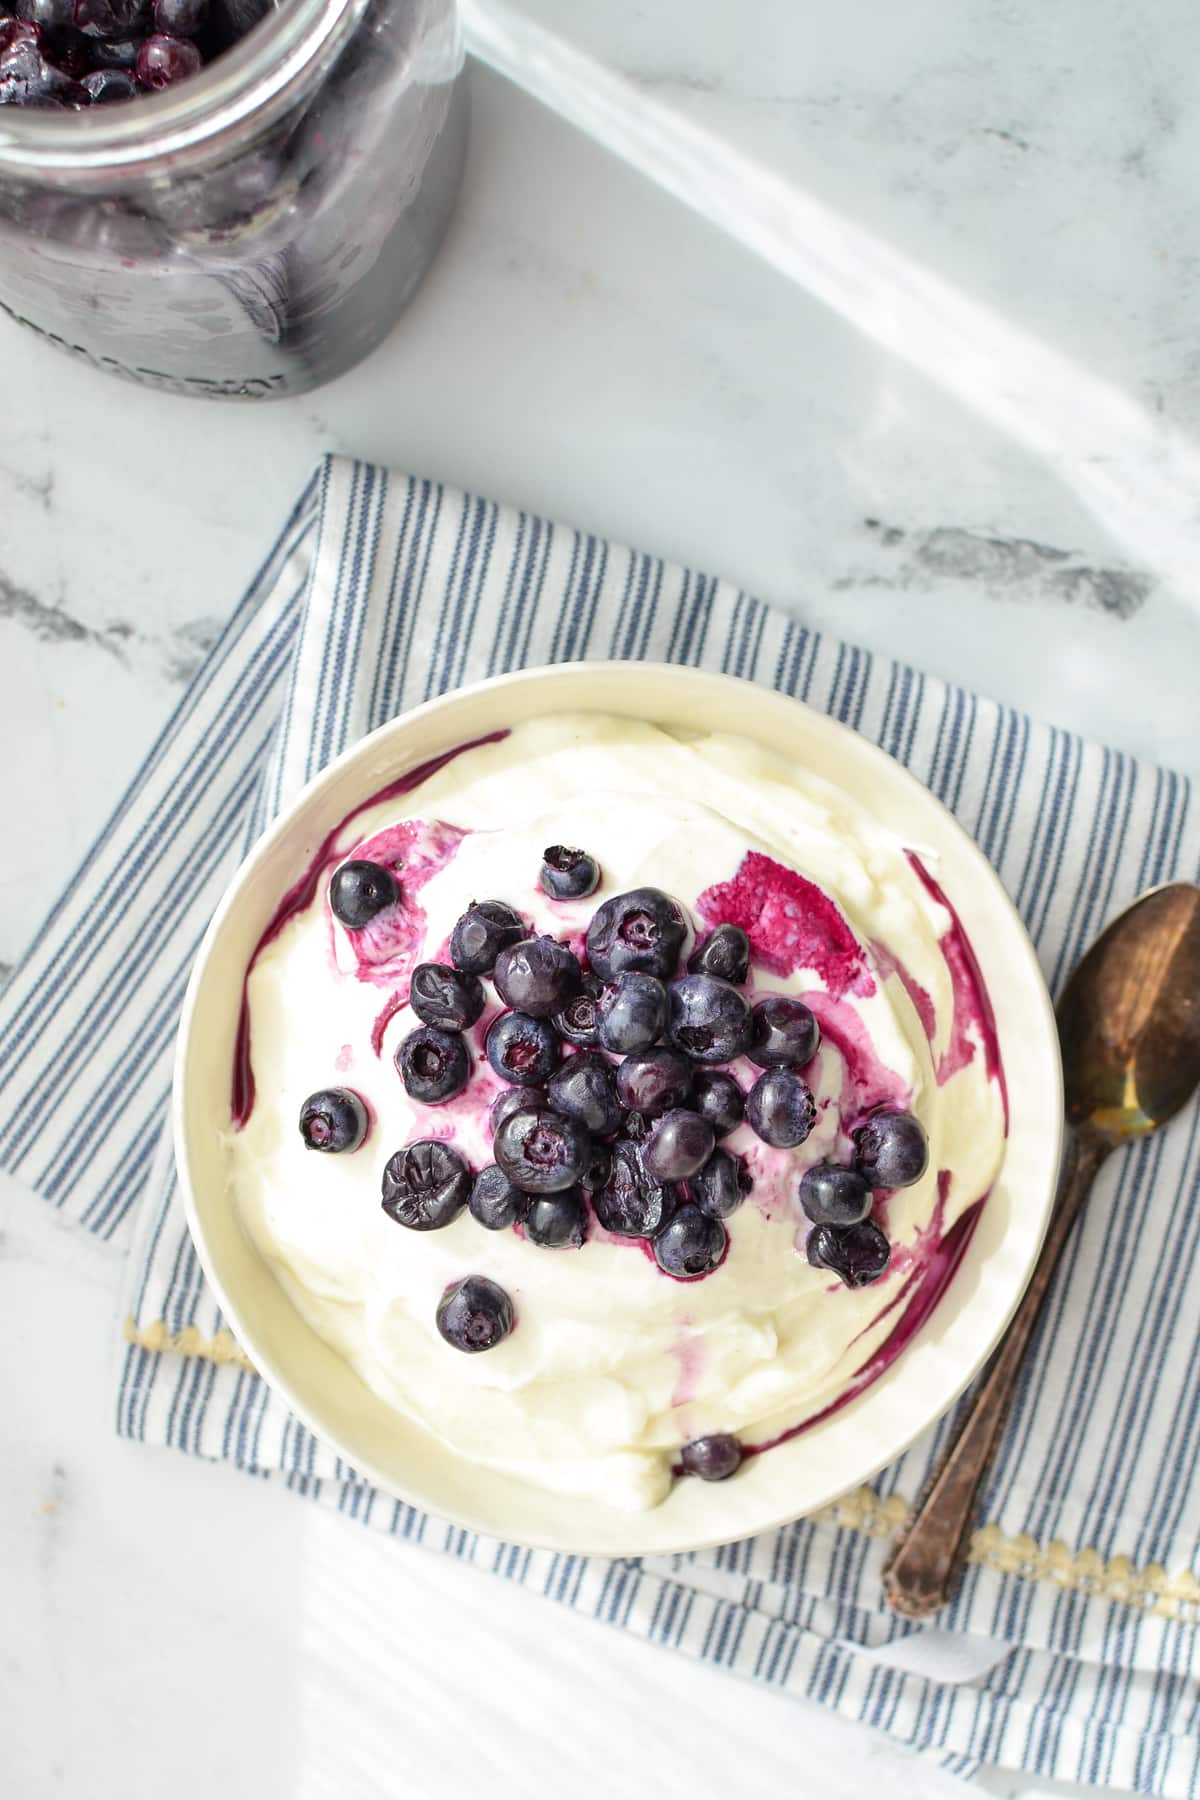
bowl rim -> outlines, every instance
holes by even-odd
[[[456,1526],[533,1549],[585,1555],[620,1556],[681,1553],[739,1541],[813,1515],[866,1482],[895,1461],[950,1408],[981,1371],[1010,1324],[1036,1265],[1056,1195],[1064,1132],[1062,1064],[1053,1005],[1030,938],[1010,896],[977,843],[930,788],[869,737],[796,696],[752,679],[684,664],[602,659],[541,665],[507,671],[454,688],[411,707],[352,742],[303,786],[249,849],[227,885],[198,946],[182,1004],[174,1059],[171,1108],[175,1161],[187,1224],[198,1258],[226,1322],[258,1373],[315,1436],[336,1452],[349,1467],[388,1494]],[[975,865],[1011,928],[1006,951],[1019,962],[1025,999],[1033,1003],[1029,1041],[1042,1051],[1044,1064],[1045,1177],[1018,1278],[991,1336],[900,1442],[890,1441],[879,1458],[832,1485],[823,1498],[739,1525],[732,1516],[729,1525],[639,1547],[637,1523],[658,1512],[607,1512],[630,1523],[630,1546],[616,1550],[610,1540],[589,1539],[585,1528],[568,1540],[547,1532],[517,1533],[424,1496],[419,1478],[405,1494],[393,1476],[339,1438],[337,1427],[311,1406],[230,1295],[197,1202],[186,1108],[194,1020],[208,965],[228,920],[260,867],[326,790],[337,785],[347,767],[359,760],[367,767],[372,750],[397,734],[419,736],[421,725],[453,702],[468,702],[479,694],[525,686],[553,687],[564,676],[605,678],[632,667],[668,684],[746,688],[799,708],[816,727],[853,746],[853,755],[880,769],[940,815],[939,825]],[[843,1409],[840,1418],[853,1414],[881,1390],[910,1357],[941,1308],[941,1299],[888,1370]],[[550,703],[533,716],[546,716],[559,709]],[[419,747],[408,766],[419,764],[425,754]],[[733,1492],[731,1488],[709,1484],[709,1492]],[[1013,1047],[1001,1041],[1006,1062]],[[582,710],[604,712],[603,703]]]

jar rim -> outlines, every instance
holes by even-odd
[[[315,70],[337,53],[367,7],[368,0],[284,0],[240,41],[176,89],[139,97],[137,101],[70,114],[0,107],[0,180],[9,175],[27,180],[56,175],[78,179],[109,176],[115,171],[131,174],[177,173],[180,168],[221,153],[243,137],[247,120],[265,128],[302,96]]]

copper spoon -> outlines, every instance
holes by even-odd
[[[1084,956],[1067,983],[1056,1011],[1064,1069],[1067,1147],[1056,1200],[1039,1259],[1022,1300],[975,1391],[972,1402],[883,1572],[884,1594],[891,1608],[906,1618],[923,1619],[946,1605],[957,1587],[969,1550],[979,1491],[1000,1440],[1029,1338],[1077,1214],[1109,1152],[1162,1126],[1184,1106],[1200,1082],[1200,887],[1177,883],[1148,892],[1111,923]]]

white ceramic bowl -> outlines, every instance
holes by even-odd
[[[421,706],[364,739],[322,773],[257,845],[230,886],[201,946],[184,1005],[175,1076],[175,1142],[188,1220],[202,1263],[231,1327],[262,1374],[306,1423],[364,1475],[405,1500],[469,1527],[525,1544],[619,1555],[681,1550],[750,1535],[819,1508],[889,1463],[948,1407],[982,1365],[1014,1310],[1035,1262],[1052,1200],[1060,1152],[1061,1074],[1054,1018],[1031,944],[992,868],[938,801],[881,751],[844,726],[758,685],[684,668],[641,664],[566,665],[503,676]],[[761,742],[850,791],[901,835],[937,851],[940,880],[963,920],[993,1001],[1010,1094],[1011,1127],[1003,1169],[956,1274],[932,1315],[895,1363],[861,1398],[795,1439],[751,1461],[728,1483],[680,1482],[658,1509],[632,1514],[592,1501],[555,1495],[468,1463],[387,1406],[301,1319],[241,1228],[226,1177],[221,1131],[227,1129],[231,1065],[244,969],[277,902],[325,836],[352,808],[409,768],[489,731],[547,713],[583,710],[630,716],[677,727],[735,732]]]

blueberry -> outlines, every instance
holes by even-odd
[[[820,1043],[819,1026],[810,1009],[799,1000],[785,995],[774,995],[756,1004],[753,1009],[753,1032],[747,1055],[761,1067],[802,1066],[811,1060]]]
[[[592,1204],[600,1224],[611,1234],[629,1237],[652,1238],[660,1231],[675,1209],[677,1197],[674,1189],[653,1179],[645,1169],[638,1145],[623,1137],[613,1146],[608,1177],[602,1186],[592,1192]]]
[[[703,1212],[698,1206],[687,1204],[680,1208],[653,1240],[654,1257],[664,1272],[679,1279],[696,1279],[709,1273],[716,1268],[724,1256],[728,1240],[724,1225]]]
[[[652,1126],[652,1119],[636,1111],[627,1114],[622,1133],[623,1137],[640,1144],[644,1141]]]
[[[708,1481],[723,1481],[736,1472],[743,1459],[742,1448],[737,1438],[727,1433],[719,1433],[691,1441],[682,1448],[680,1462],[684,1473]]]
[[[140,90],[133,76],[126,69],[102,68],[85,74],[81,84],[92,104],[105,104],[138,97]]]
[[[774,1067],[765,1070],[752,1086],[746,1098],[745,1109],[747,1120],[760,1139],[773,1147],[790,1148],[802,1144],[810,1134],[816,1119],[816,1107],[809,1087],[792,1068]]]
[[[550,1105],[554,1110],[579,1119],[590,1132],[603,1138],[619,1130],[625,1112],[617,1096],[612,1065],[598,1052],[581,1051],[567,1058],[548,1084],[547,1092]]]
[[[592,1152],[589,1136],[581,1122],[570,1116],[545,1108],[526,1107],[510,1114],[495,1135],[494,1148],[496,1162],[512,1182],[526,1193],[543,1194],[563,1191],[579,1181],[590,1165]]]
[[[396,903],[399,890],[393,874],[383,866],[366,860],[352,860],[340,866],[331,880],[329,892],[330,907],[335,917],[348,929],[362,929],[386,909]]]
[[[527,1197],[512,1185],[499,1167],[493,1164],[486,1167],[477,1175],[471,1189],[468,1204],[471,1215],[488,1230],[500,1230],[511,1226],[523,1215]]]
[[[367,1134],[368,1116],[364,1102],[354,1091],[344,1088],[333,1088],[316,1092],[305,1100],[300,1112],[299,1131],[307,1148],[330,1153],[353,1151],[359,1147]]]
[[[151,20],[151,0],[74,0],[74,25],[89,35],[108,40],[123,40],[138,36],[149,27]]]
[[[670,983],[668,1039],[678,1048],[694,1060],[704,1063],[727,1063],[742,1054],[749,1044],[752,1026],[750,1005],[741,992],[726,981],[704,974],[690,974]]]
[[[74,0],[16,0],[11,10],[18,19],[34,24],[43,32],[52,32],[74,25]],[[7,6],[2,10],[9,10]]]
[[[209,0],[154,0],[154,22],[158,32],[177,37],[195,38],[205,26],[209,9]]]
[[[485,1042],[485,1051],[492,1068],[506,1081],[522,1086],[542,1085],[559,1065],[562,1052],[560,1043],[549,1022],[522,1012],[509,1012],[500,1015],[489,1027]]]
[[[645,887],[614,897],[600,905],[589,924],[586,943],[589,966],[598,977],[609,983],[628,970],[640,970],[666,980],[675,974],[688,926],[679,903],[657,888]]]
[[[742,927],[727,922],[716,927],[710,935],[697,946],[688,962],[688,972],[706,974],[720,978],[737,985],[746,982],[749,971],[751,946],[749,936]]]
[[[694,1071],[691,1107],[711,1123],[718,1138],[728,1135],[742,1122],[744,1111],[744,1097],[741,1088],[733,1076],[725,1070],[702,1067]]]
[[[646,1168],[655,1179],[662,1181],[684,1180],[696,1173],[713,1153],[715,1136],[711,1125],[694,1112],[676,1109],[666,1113],[655,1122],[646,1139],[643,1155]]]
[[[466,1044],[460,1035],[423,1025],[403,1039],[395,1053],[395,1062],[410,1098],[425,1104],[439,1104],[461,1092],[469,1080],[470,1062]]]
[[[0,19],[0,104],[14,104],[29,107],[48,107],[72,94],[72,83],[46,60],[42,53],[41,32],[33,22]]]
[[[93,69],[93,53],[95,42],[69,24],[61,27],[43,30],[43,53],[47,61],[73,81],[82,84],[85,78]]]
[[[598,1004],[598,1024],[600,1044],[609,1051],[621,1055],[638,1053],[649,1049],[663,1033],[667,1020],[667,989],[657,977],[640,971],[628,971],[604,990]]]
[[[582,898],[593,893],[600,881],[600,868],[596,860],[582,850],[554,844],[545,849],[538,880],[544,892],[553,899],[568,900]]]
[[[462,972],[477,975],[490,974],[502,949],[517,942],[526,935],[526,929],[518,912],[502,901],[487,900],[473,903],[456,923],[451,934],[450,953],[453,964]]]
[[[871,1284],[884,1274],[890,1259],[890,1244],[873,1220],[865,1220],[841,1229],[829,1223],[818,1223],[808,1235],[806,1246],[807,1257],[813,1267],[828,1269],[838,1275],[846,1286],[856,1288]]]
[[[89,58],[95,69],[118,69],[128,72],[133,71],[140,46],[140,38],[112,39],[88,38]]]
[[[871,1206],[871,1193],[864,1178],[854,1170],[827,1165],[817,1165],[805,1170],[799,1185],[799,1197],[804,1212],[813,1223],[843,1227],[855,1225],[866,1218]]]
[[[382,1206],[386,1214],[398,1223],[415,1230],[439,1229],[450,1224],[468,1201],[472,1180],[467,1163],[457,1150],[437,1140],[417,1140],[394,1154],[385,1166],[382,1181]]]
[[[494,974],[495,987],[508,1006],[541,1018],[548,1018],[563,1008],[581,988],[582,974],[579,964],[569,948],[548,936],[524,938],[502,950],[496,960]]]
[[[477,977],[464,974],[445,964],[426,962],[417,965],[413,970],[410,983],[409,1004],[423,1023],[448,1031],[461,1031],[477,1021],[483,1011],[485,999],[483,986]]]
[[[616,1070],[616,1087],[618,1096],[624,1106],[646,1116],[656,1116],[669,1110],[687,1107],[693,1088],[693,1069],[687,1058],[679,1052],[666,1048],[656,1048],[639,1055],[625,1057]]]
[[[565,1007],[553,1015],[552,1022],[560,1037],[577,1048],[592,1048],[599,1043],[598,1004],[604,986],[595,976],[585,975],[582,979],[580,991]]]
[[[544,1089],[539,1087],[513,1086],[500,1093],[491,1105],[490,1123],[493,1136],[506,1119],[515,1111],[548,1106],[548,1100]]]
[[[724,1219],[740,1206],[753,1184],[751,1175],[743,1159],[718,1148],[712,1154],[703,1167],[689,1180],[688,1187],[693,1203],[711,1218]]]
[[[923,1176],[928,1166],[928,1140],[924,1128],[916,1117],[906,1112],[880,1112],[851,1134],[856,1146],[856,1167],[871,1187],[890,1189],[912,1185]]]
[[[539,1246],[547,1248],[580,1247],[584,1242],[586,1227],[586,1206],[578,1190],[572,1189],[530,1199],[522,1222],[526,1239]]]
[[[435,1317],[438,1331],[448,1344],[461,1351],[474,1354],[493,1348],[512,1332],[515,1321],[513,1305],[507,1293],[488,1277],[468,1276],[448,1286],[438,1305]]]
[[[138,80],[146,88],[156,91],[165,89],[199,72],[203,65],[203,57],[197,46],[190,39],[158,34],[146,38],[139,50],[135,67]]]
[[[580,1184],[589,1194],[594,1193],[609,1181],[612,1165],[612,1148],[607,1144],[593,1142],[588,1166],[581,1177]]]

